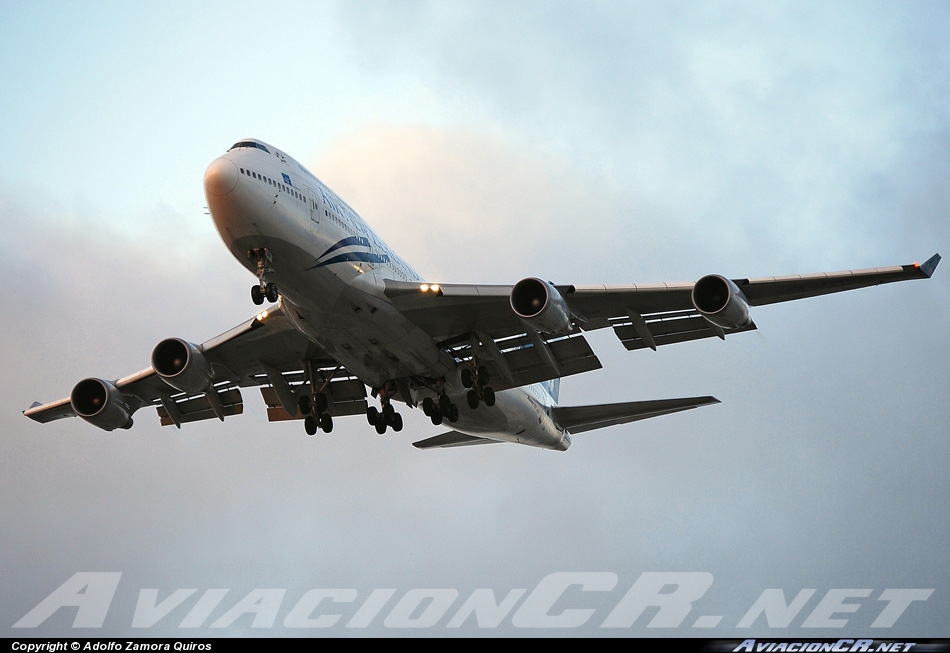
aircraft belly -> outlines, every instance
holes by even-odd
[[[287,293],[286,298],[296,327],[326,350],[334,358],[371,387],[379,387],[388,381],[412,377],[439,378],[451,372],[454,365],[429,337],[385,302],[375,305],[364,297],[356,297],[345,287],[324,281],[314,284],[308,293]],[[334,276],[321,270],[315,277]]]
[[[475,409],[468,408],[463,395],[456,400],[459,410],[459,421],[451,426],[456,430],[468,435],[562,451],[570,447],[570,436],[556,427],[543,407],[535,401],[529,400],[526,392],[518,388],[496,393],[496,404],[492,407],[481,405]]]

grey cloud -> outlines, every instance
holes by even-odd
[[[0,196],[0,240],[9,266],[0,293],[9,312],[1,327],[7,355],[2,387],[0,510],[5,532],[0,617],[7,628],[77,571],[122,570],[123,579],[103,635],[129,635],[139,589],[230,588],[209,624],[254,588],[287,588],[280,616],[309,588],[349,587],[365,598],[375,588],[453,587],[464,597],[477,588],[531,588],[553,571],[608,571],[620,577],[613,593],[571,592],[558,607],[593,607],[599,620],[568,634],[658,636],[838,636],[841,631],[800,629],[817,598],[784,630],[734,628],[765,588],[782,588],[789,599],[803,588],[874,587],[847,628],[863,632],[877,615],[883,588],[937,588],[933,597],[910,608],[894,630],[917,637],[946,637],[947,438],[947,271],[942,263],[933,279],[755,310],[758,332],[649,352],[626,353],[609,332],[590,336],[605,369],[563,382],[565,404],[713,393],[722,405],[577,437],[564,455],[505,445],[421,453],[408,443],[434,430],[412,410],[403,434],[379,438],[361,419],[341,420],[331,436],[307,438],[297,424],[268,424],[256,393],[247,391],[245,416],[167,430],[145,409],[130,433],[105,434],[75,419],[37,426],[19,413],[32,401],[56,399],[87,374],[118,376],[144,368],[153,343],[169,335],[204,341],[250,316],[249,275],[225,251],[207,219],[155,204],[162,188],[138,188],[134,228],[113,226],[120,219],[62,199],[55,187],[11,188],[5,181]],[[946,248],[947,226],[944,42],[939,5],[812,6],[596,4],[455,5],[367,5],[362,14],[342,4],[331,40],[342,52],[362,51],[364,67],[352,76],[360,89],[415,78],[435,87],[451,120],[389,120],[334,127],[335,143],[313,149],[312,166],[413,264],[451,279],[505,281],[543,272],[574,282],[688,281],[708,272],[755,276],[907,262]],[[716,580],[695,614],[724,615],[720,628],[659,630],[601,631],[596,627],[642,571],[710,572]],[[187,635],[310,635],[288,629],[254,630],[247,615],[223,632],[204,627]],[[29,635],[75,635],[69,608]],[[175,155],[199,176],[209,153],[176,142]],[[190,602],[145,634],[176,636]],[[495,631],[466,624],[459,635],[525,635],[507,621]],[[368,631],[332,631],[336,635],[394,635],[379,618]],[[303,160],[312,131],[287,149]],[[160,153],[169,143],[159,128],[147,148]],[[455,635],[440,626],[418,635]]]

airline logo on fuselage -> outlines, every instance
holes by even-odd
[[[374,264],[385,264],[390,262],[390,256],[386,254],[378,254],[371,251],[371,245],[369,239],[363,236],[350,236],[339,241],[330,247],[315,260],[315,264],[305,269],[316,269],[337,263],[350,262],[362,262]]]

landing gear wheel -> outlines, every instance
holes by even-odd
[[[441,425],[443,421],[443,417],[441,413],[435,412],[430,417],[432,424],[436,426]]]
[[[312,412],[312,408],[311,404],[310,397],[306,395],[303,395],[298,398],[298,408],[302,415],[308,415]]]
[[[319,420],[320,428],[326,433],[330,433],[333,428],[333,423],[332,418],[329,414],[325,413],[321,415]]]
[[[484,387],[483,390],[483,400],[486,405],[490,407],[495,405],[495,394],[494,390],[490,387]]]
[[[442,394],[439,398],[439,410],[443,415],[447,415],[452,405],[450,398],[446,394]]]
[[[474,383],[473,373],[470,368],[466,367],[461,370],[461,382],[464,388],[472,388]]]
[[[262,305],[264,301],[264,294],[261,290],[260,285],[256,285],[251,287],[251,297],[254,304],[258,305]]]
[[[459,415],[458,407],[456,405],[452,404],[448,413],[447,417],[449,421],[453,423],[458,421]]]
[[[309,436],[313,436],[316,434],[318,427],[316,419],[311,415],[304,418],[304,424],[306,432]]]
[[[315,413],[322,413],[327,411],[328,405],[328,401],[326,395],[322,393],[318,393],[313,396],[313,405]]]
[[[467,394],[467,401],[469,408],[473,409],[473,410],[478,408],[480,402],[477,391],[474,389],[470,389]]]
[[[391,404],[388,403],[383,406],[382,413],[383,419],[386,423],[391,425],[393,423],[394,417],[396,414],[395,410]]]
[[[380,414],[378,410],[375,406],[370,406],[367,410],[367,420],[371,426],[375,426],[380,420]]]
[[[267,283],[265,287],[264,294],[266,298],[269,302],[273,303],[277,302],[279,297],[279,293],[276,284],[272,283]]]
[[[387,427],[386,423],[382,419],[375,424],[376,431],[380,435],[385,434]]]
[[[400,432],[403,427],[403,420],[401,415],[397,413],[394,417],[393,421],[391,425],[395,432]]]
[[[479,384],[483,386],[487,385],[489,381],[489,373],[487,367],[483,366],[478,368],[477,375]]]

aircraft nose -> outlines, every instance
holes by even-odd
[[[220,196],[227,195],[235,186],[238,180],[239,175],[238,170],[234,163],[224,157],[220,157],[211,163],[206,170],[204,177],[204,186],[206,191],[209,195]]]

